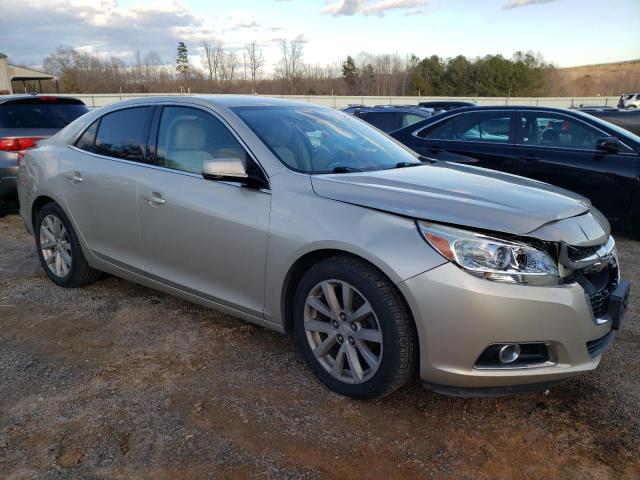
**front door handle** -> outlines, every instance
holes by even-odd
[[[150,193],[145,193],[141,196],[150,203],[156,205],[162,205],[166,203],[166,200],[162,198],[161,194],[157,192],[148,192]]]
[[[75,184],[80,183],[83,181],[83,178],[79,172],[75,171],[67,175],[68,180]]]

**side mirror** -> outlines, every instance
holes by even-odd
[[[248,178],[248,174],[244,163],[241,159],[235,158],[218,158],[220,159],[205,160],[202,165],[202,175],[205,179],[214,180],[221,180],[245,182]]]
[[[240,182],[248,187],[257,189],[268,188],[266,181],[261,177],[249,174],[244,161],[238,158],[220,158],[216,159],[208,160],[203,161],[201,174],[205,179],[219,181],[227,181]]]
[[[602,137],[597,140],[596,145],[596,149],[606,152],[613,153],[617,153],[620,149],[620,145],[619,140],[615,137]]]

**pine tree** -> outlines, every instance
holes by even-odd
[[[188,50],[186,44],[183,42],[179,42],[177,47],[176,68],[177,73],[179,77],[183,79],[187,79],[189,75],[190,68],[188,56]]]
[[[342,65],[342,76],[344,80],[347,84],[353,94],[356,86],[359,74],[358,69],[355,64],[354,59],[349,55]]]

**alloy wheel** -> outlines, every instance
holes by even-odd
[[[41,223],[39,236],[40,242],[40,247],[45,264],[52,274],[58,277],[64,277],[69,273],[72,263],[72,250],[68,234],[61,220],[56,215],[47,215]]]
[[[347,282],[333,279],[320,282],[310,292],[306,300],[304,312],[304,325],[307,341],[317,361],[335,378],[346,383],[356,384],[365,382],[373,376],[380,367],[383,351],[383,337],[377,317],[370,303],[360,292]]]

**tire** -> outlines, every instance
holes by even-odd
[[[310,268],[302,277],[295,292],[293,311],[294,334],[296,342],[316,376],[331,390],[337,393],[357,399],[380,398],[393,392],[407,383],[415,374],[418,349],[417,335],[411,314],[395,286],[379,271],[362,260],[346,255],[337,255],[321,261]]]
[[[34,225],[37,252],[42,266],[45,272],[53,282],[62,287],[73,288],[85,286],[94,282],[101,276],[101,272],[90,267],[87,262],[72,226],[64,211],[56,204],[52,202],[45,205],[37,214]],[[44,242],[48,242],[53,245],[49,249]]]

